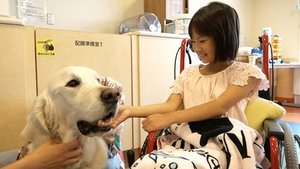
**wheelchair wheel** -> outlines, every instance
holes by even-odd
[[[287,169],[299,169],[298,162],[297,151],[294,138],[290,127],[286,122],[282,122],[281,125],[282,128],[284,132],[284,147],[285,157],[286,165]]]

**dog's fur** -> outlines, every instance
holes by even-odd
[[[38,96],[35,101],[32,112],[29,114],[26,125],[21,134],[31,143],[28,147],[30,153],[39,145],[52,138],[60,138],[64,143],[76,139],[80,140],[83,151],[80,162],[66,167],[67,168],[78,169],[100,169],[106,167],[107,157],[107,146],[102,136],[113,130],[109,127],[103,128],[97,128],[92,131],[90,131],[83,126],[83,131],[87,132],[83,134],[78,124],[81,120],[92,125],[97,126],[97,121],[105,119],[107,123],[114,116],[118,109],[120,98],[120,93],[114,89],[101,85],[100,80],[101,79],[95,71],[85,67],[71,66],[60,71],[50,79],[48,86],[43,93]]]

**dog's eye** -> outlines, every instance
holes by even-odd
[[[67,83],[66,86],[71,87],[75,87],[79,85],[80,83],[80,81],[73,79]]]

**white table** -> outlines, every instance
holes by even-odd
[[[292,62],[288,63],[274,63],[274,68],[289,68],[296,69],[300,68],[300,63],[298,62]],[[296,103],[294,103],[282,102],[282,106],[283,105],[289,106],[300,107],[300,104]],[[269,68],[272,68],[272,66],[273,65],[269,64]],[[299,78],[300,78],[300,77],[296,77]],[[294,84],[295,86],[295,81]],[[294,77],[295,79],[295,76]]]
[[[276,63],[274,64],[274,68],[300,68],[300,63],[298,62],[291,62],[289,63]],[[273,65],[269,64],[269,68],[271,68],[271,66]]]

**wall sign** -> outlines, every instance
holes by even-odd
[[[46,14],[46,2],[43,0],[17,0],[17,14],[18,18],[19,18],[31,21],[41,22],[45,22]]]
[[[55,41],[52,39],[38,39],[36,42],[36,51],[38,56],[55,56]]]
[[[75,46],[85,46],[98,47],[102,47],[102,42],[96,41],[89,41],[79,40],[75,40]]]

